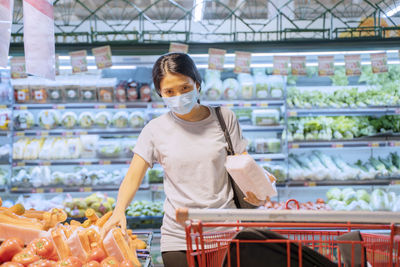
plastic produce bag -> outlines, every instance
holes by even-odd
[[[230,100],[234,100],[239,98],[240,94],[240,86],[237,80],[232,78],[227,78],[229,79],[224,80],[223,85],[223,95],[224,99]]]
[[[0,41],[1,39],[0,46],[0,67],[6,67],[8,63],[8,58],[10,41],[12,21],[12,18],[14,2],[13,0],[0,0]]]
[[[238,75],[238,80],[240,84],[242,92],[241,93],[243,99],[252,99],[254,95],[254,89],[255,89],[254,81],[253,77],[250,74],[242,73]]]
[[[26,65],[26,69],[28,73],[52,80],[55,80],[55,49],[54,26],[53,0],[23,0],[24,38],[24,45]]]

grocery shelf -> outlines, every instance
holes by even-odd
[[[265,162],[272,161],[282,161],[286,159],[286,155],[284,154],[278,153],[274,153],[276,154],[251,154],[255,161],[263,162],[264,160]]]
[[[87,186],[71,186],[73,187],[62,185],[58,186],[40,187],[36,188],[32,188],[12,186],[10,189],[11,194],[12,193],[52,193],[75,192],[89,192],[110,191],[118,191],[119,187],[119,185],[109,185]],[[139,190],[148,190],[151,188],[147,185],[140,185]]]
[[[259,131],[266,132],[275,132],[282,131],[286,128],[285,127],[281,125],[263,126],[244,125],[243,125],[241,125],[241,127],[242,131],[253,132]]]
[[[267,99],[245,100],[224,100],[206,101],[208,100],[201,101],[202,104],[212,106],[236,107],[240,108],[247,107],[279,107],[283,105],[284,105],[284,100],[280,98],[269,98],[271,99]],[[166,108],[165,104],[162,102],[152,102],[151,105],[152,108]]]
[[[10,135],[11,131],[0,131],[0,137],[5,137]]]
[[[141,102],[119,103],[103,103],[95,102],[93,103],[72,103],[64,104],[60,103],[36,104],[32,103],[32,104],[26,103],[28,104],[14,104],[13,108],[16,110],[39,109],[37,110],[46,109],[56,109],[60,110],[69,109],[115,109],[138,108],[147,108],[150,102]]]
[[[89,129],[85,130],[81,129],[71,130],[60,129],[44,130],[40,129],[34,130],[14,131],[14,136],[20,137],[29,136],[43,136],[41,137],[50,136],[64,136],[68,137],[69,136],[92,135],[103,135],[101,136],[110,135],[120,135],[139,134],[142,130],[142,128],[126,128],[124,129]]]
[[[297,108],[287,110],[287,117],[297,117],[320,116],[354,116],[377,115],[387,115],[389,111],[386,107],[371,107],[369,108],[323,108],[301,109],[295,109]]]
[[[15,167],[20,166],[18,167],[27,166],[54,166],[77,165],[85,166],[90,165],[128,165],[131,163],[131,159],[123,158],[119,159],[77,159],[55,160],[13,160],[13,166]]]
[[[5,192],[5,188],[4,187],[0,187],[0,192]]]
[[[300,187],[325,186],[347,186],[368,185],[372,186],[375,185],[391,185],[400,184],[400,177],[394,178],[377,179],[371,180],[334,180],[312,181],[297,181],[291,180],[286,182],[286,185],[290,187]]]
[[[362,147],[385,147],[389,146],[389,143],[385,140],[379,139],[381,140],[369,139],[367,140],[363,139],[361,140],[348,140],[326,141],[309,141],[293,142],[289,142],[288,145],[289,149],[310,148],[341,148]]]

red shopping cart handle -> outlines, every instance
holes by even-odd
[[[289,210],[290,208],[289,209],[289,204],[290,202],[294,202],[298,211],[300,208],[299,203],[296,199],[290,199],[286,201],[285,209]]]

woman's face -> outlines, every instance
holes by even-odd
[[[172,97],[181,95],[189,92],[193,90],[194,89],[198,90],[197,89],[196,82],[195,84],[194,80],[187,76],[181,74],[175,73],[167,73],[160,83],[160,92],[162,97]]]

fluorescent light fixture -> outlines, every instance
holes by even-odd
[[[116,66],[112,66],[111,69],[136,69],[136,66],[132,65],[120,65]]]
[[[197,22],[201,21],[203,19],[204,3],[205,0],[195,0],[194,3],[195,7],[194,8],[194,21]]]
[[[6,67],[0,67],[1,70],[7,69],[8,70],[11,68],[8,66]]]
[[[400,11],[400,6],[397,6],[397,7],[387,12],[386,15],[388,17],[390,17],[394,15]]]

